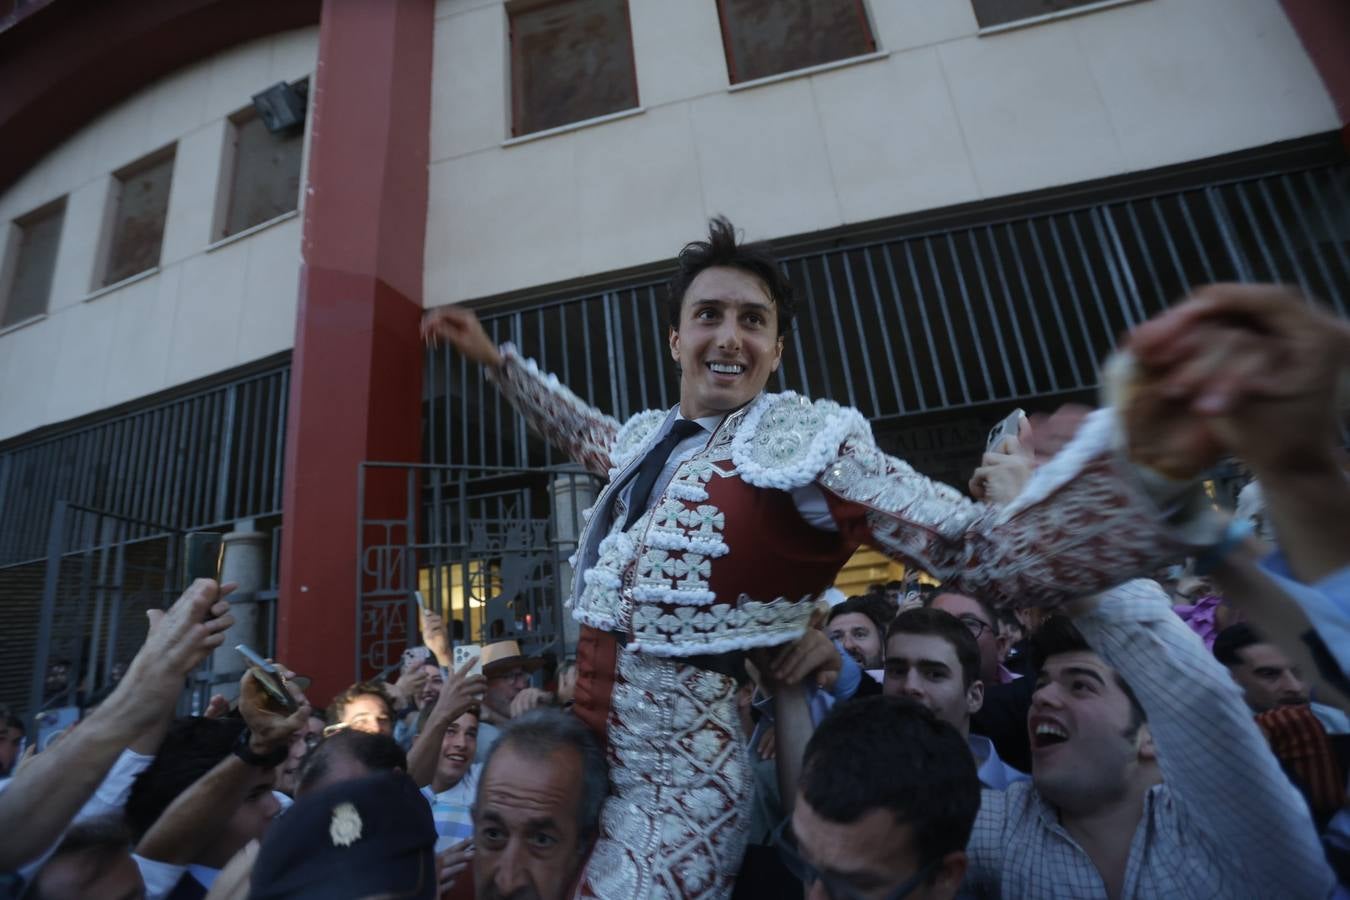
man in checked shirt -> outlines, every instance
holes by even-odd
[[[1069,618],[1053,617],[1035,638],[1042,664],[1028,721],[1033,753],[1033,782],[1012,784],[1006,791],[985,791],[968,849],[970,865],[964,890],[978,897],[1095,898],[1213,897],[1234,898],[1326,898],[1335,886],[1306,805],[1281,770],[1226,671],[1171,610],[1169,598],[1155,582],[1139,580],[1068,606]]]

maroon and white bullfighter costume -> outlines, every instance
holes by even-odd
[[[1092,415],[1071,445],[1040,471],[1013,504],[1000,508],[979,504],[879,450],[863,415],[832,402],[767,392],[722,419],[703,447],[682,463],[626,531],[620,497],[647,452],[668,429],[679,410],[641,412],[622,424],[586,404],[507,345],[493,377],[508,400],[539,433],[592,473],[608,479],[578,541],[575,582],[569,604],[580,625],[576,711],[605,743],[612,790],[603,807],[600,836],[579,883],[577,896],[622,900],[675,897],[728,898],[743,857],[749,824],[752,782],[734,699],[738,684],[724,665],[708,664],[732,652],[787,643],[802,636],[818,596],[861,543],[947,579],[953,589],[1012,605],[1050,605],[1150,572],[1162,561],[1185,553],[1212,536],[1192,540],[1166,525],[1135,467],[1120,455],[1112,411]],[[834,529],[807,524],[796,499],[812,485],[822,494]]]

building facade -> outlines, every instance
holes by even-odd
[[[1293,281],[1346,313],[1350,297],[1350,78],[1341,59],[1350,17],[1335,0],[698,0],[406,0],[385,4],[105,3],[95,13],[55,0],[17,4],[0,26],[0,75],[25,72],[24,90],[0,100],[0,221],[8,228],[0,269],[0,620],[6,623],[0,703],[45,702],[36,670],[65,657],[101,686],[129,644],[123,613],[174,592],[182,533],[202,529],[264,532],[264,576],[253,599],[275,612],[276,655],[329,690],[398,661],[416,590],[460,621],[470,643],[509,635],[558,654],[566,626],[556,600],[578,514],[594,486],[525,430],[475,370],[416,341],[420,310],[450,302],[475,305],[495,337],[512,340],[588,399],[618,416],[675,402],[674,372],[665,357],[661,286],[675,252],[718,214],[779,246],[806,308],[776,385],[857,405],[888,447],[934,476],[960,483],[990,424],[1016,405],[1032,410],[1094,398],[1096,365],[1120,334],[1203,282],[1225,279]]]

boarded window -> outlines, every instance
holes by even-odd
[[[115,175],[115,205],[102,286],[110,285],[159,265],[175,154],[171,149],[137,163]]]
[[[509,8],[512,69],[513,135],[523,135],[637,107],[638,97],[627,0],[560,0],[556,2],[516,3]]]
[[[231,118],[232,138],[230,153],[233,168],[226,215],[220,237],[227,237],[297,209],[300,188],[303,145],[303,128],[299,127],[276,133],[271,133],[253,109],[249,108]],[[306,83],[294,85],[301,93],[305,93]]]
[[[10,283],[0,320],[0,326],[7,326],[44,313],[47,309],[50,291],[65,210],[65,197],[14,222],[18,233],[13,245],[15,249]]]
[[[973,0],[973,6],[977,21],[981,28],[987,28],[1021,20],[1050,14],[1101,2],[1101,0]]]
[[[718,5],[731,83],[740,83],[870,53],[877,47],[861,0],[718,0]]]

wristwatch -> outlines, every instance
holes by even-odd
[[[282,746],[265,755],[261,755],[253,751],[250,746],[251,732],[246,726],[240,733],[231,752],[248,765],[264,769],[274,768],[285,760],[289,753],[288,746]]]

